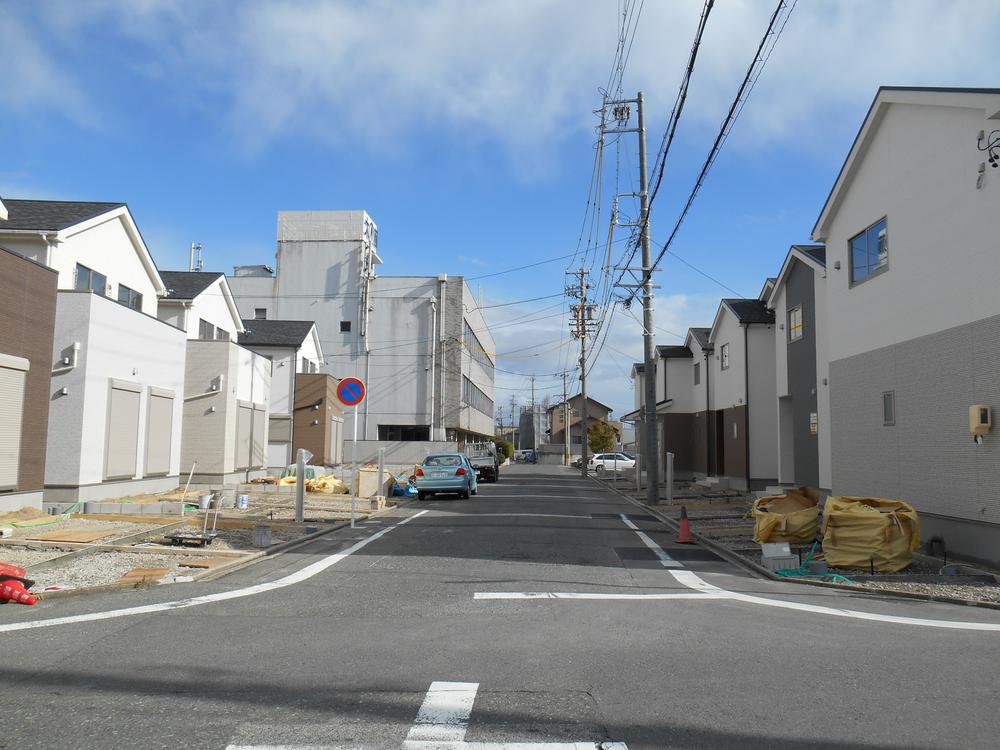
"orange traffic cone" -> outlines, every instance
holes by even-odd
[[[14,579],[4,579],[0,581],[0,601],[12,601],[23,604],[30,605],[36,604],[37,600],[32,594],[27,591],[21,581]]]
[[[677,543],[694,543],[694,539],[692,535],[690,526],[686,511],[686,507],[682,506],[681,510],[679,531],[677,539]]]

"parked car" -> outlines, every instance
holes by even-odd
[[[433,454],[426,457],[415,473],[415,481],[420,501],[431,495],[441,493],[450,493],[457,494],[464,500],[478,493],[477,471],[464,453],[446,453],[444,454]]]
[[[635,459],[626,453],[599,453],[590,458],[587,467],[602,475],[605,471],[614,471],[619,472],[635,468]]]
[[[493,484],[499,480],[500,464],[495,444],[491,442],[484,442],[480,443],[467,443],[464,452],[477,473],[477,480]]]

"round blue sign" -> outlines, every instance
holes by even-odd
[[[347,406],[355,406],[364,400],[366,392],[365,386],[363,382],[356,378],[350,377],[342,380],[337,387],[337,396],[342,403]]]

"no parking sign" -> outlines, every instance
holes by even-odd
[[[338,399],[346,406],[356,406],[364,400],[366,393],[366,389],[364,384],[359,378],[350,377],[341,380],[337,387],[336,392]]]

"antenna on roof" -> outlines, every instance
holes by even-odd
[[[201,272],[203,268],[202,247],[202,243],[191,243],[189,257],[189,272],[197,271]]]

